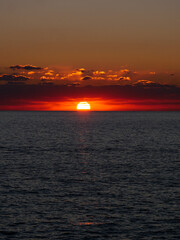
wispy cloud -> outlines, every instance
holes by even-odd
[[[41,70],[44,68],[40,67],[39,67],[31,65],[12,65],[14,66],[10,66],[9,68],[14,70],[18,69],[31,70]]]

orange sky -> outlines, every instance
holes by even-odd
[[[63,0],[45,0],[41,1],[33,0],[29,1],[19,0],[1,0],[0,15],[0,27],[1,31],[0,46],[0,66],[5,67],[10,65],[23,64],[21,65],[32,64],[45,67],[48,66],[71,66],[73,69],[81,67],[88,69],[110,69],[117,70],[122,66],[127,66],[138,71],[173,72],[179,72],[180,46],[180,25],[179,18],[180,0],[153,0],[149,1],[139,0]]]
[[[147,1],[141,0],[66,0],[45,0],[41,1],[33,0],[29,1],[19,0],[1,0],[0,17],[1,32],[0,45],[0,110],[75,110],[78,102],[83,101],[90,101],[93,110],[179,110],[179,103],[180,73],[179,69],[180,49],[180,25],[179,18],[180,0],[156,0]]]

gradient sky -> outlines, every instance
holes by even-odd
[[[61,65],[77,67],[87,67],[118,68],[122,65],[128,65],[135,69],[140,70],[178,71],[180,59],[180,19],[179,15],[180,7],[180,0],[33,0],[29,1],[19,0],[0,0],[0,20],[1,28],[0,51],[1,55],[0,66],[16,64],[31,64],[47,66],[52,65]]]
[[[180,0],[33,0],[29,1],[21,0],[0,0],[0,27],[1,31],[0,44],[0,93],[0,109],[36,109],[73,110],[72,101],[77,102],[85,99],[91,101],[95,110],[108,109],[118,110],[127,109],[164,109],[175,110],[179,109],[179,83],[180,73],[179,69],[180,59],[180,19],[179,15],[180,9]],[[35,90],[40,96],[39,100],[29,93],[28,98],[23,95],[23,91],[30,92]],[[119,90],[119,94],[115,93],[114,98],[111,92],[115,85]],[[61,98],[63,86],[67,87],[66,95]],[[151,89],[148,93],[149,101],[146,97],[147,89]],[[57,96],[52,100],[52,92]],[[6,95],[2,95],[3,91],[7,91]],[[122,95],[124,89],[127,95]],[[98,97],[97,89],[101,93]],[[143,104],[143,95],[146,100]],[[50,108],[47,102],[50,101]]]

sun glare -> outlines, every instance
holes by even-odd
[[[77,110],[90,110],[91,109],[90,104],[89,104],[86,102],[80,102],[77,106]]]

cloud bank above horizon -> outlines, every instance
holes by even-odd
[[[89,70],[84,68],[73,69],[69,67],[44,67],[31,65],[14,65],[1,69],[0,82],[0,110],[75,110],[75,105],[80,101],[89,101],[92,106],[92,110],[110,110],[114,111],[125,110],[180,110],[180,88],[178,84],[179,77],[178,74],[166,72],[164,73],[137,71],[122,67],[118,70],[111,70],[93,69]]]

